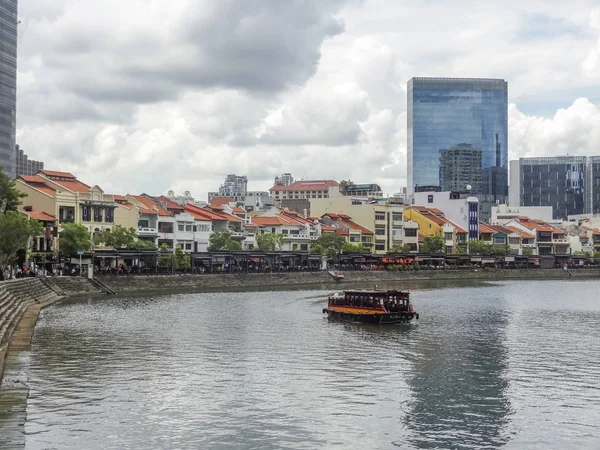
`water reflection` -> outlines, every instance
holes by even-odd
[[[496,447],[504,445],[510,439],[506,430],[512,411],[507,395],[508,350],[506,346],[506,329],[511,317],[505,310],[506,304],[501,292],[490,293],[493,297],[485,300],[489,308],[482,308],[477,304],[481,299],[460,306],[460,310],[456,311],[453,300],[449,301],[444,307],[455,309],[455,314],[425,315],[427,331],[415,348],[415,354],[410,359],[413,366],[408,382],[412,392],[404,422],[411,431],[409,442],[420,448],[465,448]],[[398,446],[403,447],[407,443],[396,440]],[[463,295],[462,291],[454,291],[454,295]]]

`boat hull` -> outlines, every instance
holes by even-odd
[[[323,311],[329,319],[334,320],[371,324],[391,325],[394,324],[409,323],[414,319],[418,319],[418,314],[414,312],[381,313],[371,314],[360,314],[349,312],[342,312],[324,308]]]

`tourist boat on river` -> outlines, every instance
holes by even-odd
[[[341,293],[336,293],[328,298],[328,307],[323,309],[323,313],[326,313],[329,319],[333,319],[372,324],[388,324],[409,323],[413,318],[418,319],[419,317],[409,299],[409,292],[397,290],[348,290]]]

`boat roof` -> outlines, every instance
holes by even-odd
[[[367,290],[355,289],[357,290],[345,290],[344,293],[368,294],[390,294],[401,293],[406,294],[410,293],[408,291],[396,290],[375,289]]]

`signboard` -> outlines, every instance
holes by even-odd
[[[77,254],[79,255],[83,255],[84,253],[84,251],[78,251]]]

